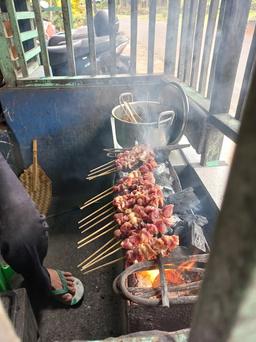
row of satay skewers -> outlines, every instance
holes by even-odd
[[[81,219],[78,223],[82,233],[86,233],[100,223],[106,221],[104,225],[78,242],[78,249],[83,247],[103,236],[111,232],[115,235],[112,238],[81,262],[78,266],[85,274],[101,268],[115,263],[125,258],[127,265],[142,261],[156,259],[159,255],[166,256],[178,245],[179,241],[178,237],[174,235],[168,235],[168,229],[172,224],[173,205],[164,205],[164,197],[161,188],[155,184],[155,178],[153,172],[157,165],[153,151],[145,146],[138,145],[129,151],[125,151],[118,154],[115,163],[118,170],[130,170],[137,166],[138,168],[119,180],[117,184],[101,192],[84,203],[81,207],[81,210],[112,195],[117,194],[112,201],[109,201],[94,212]],[[93,266],[123,249],[126,250],[125,257],[121,257],[110,261],[104,264],[94,267]],[[101,171],[105,166],[96,168]]]

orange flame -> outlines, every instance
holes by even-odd
[[[195,265],[195,261],[191,260],[181,263],[177,268],[177,266],[173,264],[169,264],[169,266],[173,266],[173,268],[171,269],[166,269],[165,272],[166,279],[168,284],[173,285],[177,285],[181,284],[185,282],[184,275],[183,273],[189,271]],[[137,278],[142,287],[151,287],[156,288],[160,286],[160,279],[159,270],[149,270],[147,271],[142,271],[135,273],[137,274]]]

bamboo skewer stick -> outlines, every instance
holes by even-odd
[[[34,139],[33,142],[33,175],[33,182],[32,187],[33,185],[33,191],[35,192],[38,188],[38,153],[37,140]]]
[[[100,228],[102,231],[102,228],[106,228],[111,224],[115,222],[114,220],[111,221],[107,223],[107,224]],[[79,241],[78,240],[78,244],[79,244],[87,240],[88,237],[86,237],[84,238]],[[93,233],[98,232],[98,230],[97,230]]]
[[[136,117],[134,115],[136,115],[139,120],[142,121],[142,119],[138,113],[136,111],[134,107],[131,103],[127,102],[127,104],[131,112],[133,113],[134,118]]]
[[[117,227],[117,225],[116,225],[112,227],[98,235],[90,240],[85,242],[81,245],[80,244],[77,248],[79,249],[84,246],[90,243],[96,239],[106,234]]]
[[[120,240],[118,241],[109,247],[98,255],[93,259],[87,263],[87,264],[82,267],[82,270],[89,267],[90,266],[96,262],[102,260],[98,258],[100,258],[108,252],[119,244],[120,246]],[[118,250],[122,248],[122,246],[121,248],[119,245]]]
[[[78,220],[78,224],[79,224],[83,222],[87,219],[94,215],[95,214],[108,206],[112,204],[112,201],[109,202],[103,206],[102,206],[98,209],[90,214],[83,218],[79,221]]]
[[[90,180],[94,178],[100,177],[104,175],[106,175],[110,173],[117,172],[118,170],[116,167],[111,169],[110,169],[101,173],[94,175],[87,175],[89,176],[85,179],[89,179]]]
[[[88,224],[92,222],[103,215],[107,213],[111,210],[113,210],[113,207],[111,207],[107,209],[94,217],[88,221],[87,221],[80,226],[79,229],[80,229]]]
[[[100,258],[96,260],[91,263],[87,264],[88,265],[83,266],[82,271],[86,269],[91,267],[93,265],[97,263],[106,258],[107,258],[117,252],[123,248],[121,247],[119,247],[114,250],[105,255]]]
[[[108,241],[108,242],[101,246],[101,247],[91,254],[78,265],[76,266],[79,268],[93,257],[96,255],[102,250],[110,244],[116,239],[114,238],[113,238]]]
[[[132,120],[132,122],[137,123],[137,121],[134,116],[132,111],[129,106],[129,104],[125,101],[124,100],[123,104],[126,111]]]
[[[84,275],[94,271],[102,268],[115,263],[119,261],[124,259],[124,257],[121,257],[116,259],[111,261],[99,266],[87,271],[83,273]]]
[[[113,215],[115,212],[116,211],[112,211],[111,213],[105,216],[88,227],[83,231],[82,232],[82,233],[94,227],[99,223],[105,220],[109,217]],[[80,226],[79,229],[81,229],[87,225],[87,222],[86,222]]]
[[[116,168],[112,168],[114,169],[111,169],[108,171],[98,174],[94,176],[89,177],[91,176],[89,176],[85,179],[90,180],[91,180],[102,176],[117,172],[118,171],[120,171]]]
[[[102,172],[108,171],[109,169],[113,168],[114,165],[110,165],[108,166],[107,166],[99,170],[92,172],[89,173],[87,177],[92,176],[93,176]]]
[[[95,203],[101,199],[108,196],[112,194],[113,192],[111,189],[108,193],[104,193],[106,194],[100,196],[93,200],[88,203],[84,204],[81,208],[80,206],[80,210],[82,210],[87,207],[94,203]]]
[[[104,225],[103,227],[102,227],[98,229],[92,233],[85,237],[86,240],[97,234],[106,228]],[[111,223],[114,223],[114,219],[113,221],[111,221],[107,224]],[[108,225],[107,226],[108,228]]]
[[[92,201],[98,197],[113,189],[113,187],[109,187],[111,188],[106,189],[98,194],[94,196],[88,200],[83,203],[83,205],[84,205]]]
[[[101,168],[105,166],[115,162],[116,161],[112,160],[95,168],[90,170],[89,172],[92,172]]]

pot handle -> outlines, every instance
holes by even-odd
[[[159,128],[162,122],[162,118],[168,115],[170,117],[169,119],[171,122],[171,126],[175,117],[175,112],[171,110],[167,110],[169,111],[164,111],[159,114],[158,121],[158,128]]]
[[[119,97],[119,103],[120,105],[124,105],[126,101],[128,104],[129,102],[133,102],[133,94],[129,92],[125,92],[127,93],[121,93]]]

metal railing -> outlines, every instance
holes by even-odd
[[[209,105],[207,109],[212,116],[211,120],[222,132],[228,121],[239,120],[247,88],[248,81],[256,51],[256,34],[254,33],[246,68],[235,119],[227,117],[231,99],[250,8],[252,0],[169,0],[166,24],[165,50],[163,62],[164,66],[164,75],[174,77],[195,91],[198,100],[205,98],[209,100]],[[13,86],[17,84],[40,83],[41,78],[30,80],[32,72],[38,67],[43,67],[44,73],[42,81],[58,79],[52,77],[39,0],[28,1],[24,0],[5,0],[6,8],[0,12],[1,19],[0,26],[0,67],[7,84]],[[67,59],[67,82],[77,77],[75,52],[72,38],[71,9],[71,0],[61,0],[61,6],[66,43]],[[94,28],[93,5],[92,0],[85,0],[85,5],[88,36],[90,68],[91,74],[87,76],[79,76],[86,81],[96,76],[101,77],[98,69],[96,53],[96,42]],[[130,75],[137,77],[138,31],[139,27],[138,18],[138,0],[130,0]],[[148,24],[147,75],[154,74],[156,28],[157,0],[148,0]],[[107,0],[110,27],[109,42],[111,57],[110,77],[118,77],[117,73],[115,20],[116,16],[116,0]],[[28,22],[27,29],[21,29],[21,22]],[[9,34],[7,28],[10,24],[11,35]],[[218,115],[225,113],[224,119]],[[25,47],[30,41],[30,48]],[[232,122],[233,130],[236,122]],[[23,3],[23,7],[16,4]]]

